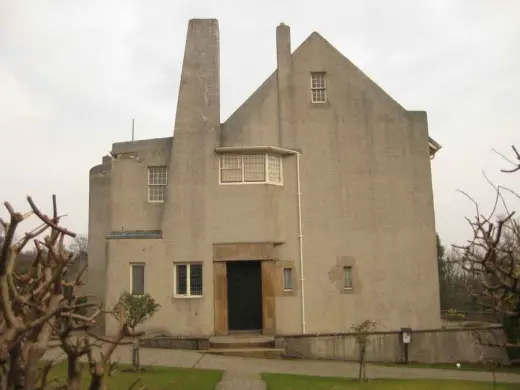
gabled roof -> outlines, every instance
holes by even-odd
[[[388,96],[388,98],[398,106],[404,110],[407,110],[403,107],[376,83],[346,57],[333,45],[320,34],[317,32],[312,32],[292,53],[292,57],[312,40],[317,38],[327,45],[331,49],[341,56],[344,60],[351,64],[355,69],[375,87]],[[243,113],[245,112],[247,107],[255,104],[256,99],[260,96],[265,96],[273,81],[275,83],[276,74],[276,70],[269,75],[269,76],[228,118],[225,123],[232,122]],[[430,157],[433,158],[436,152],[440,150],[442,146],[429,136]]]

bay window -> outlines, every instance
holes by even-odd
[[[264,183],[280,185],[283,183],[282,166],[282,157],[278,155],[264,154],[222,154],[220,160],[220,181],[222,184],[255,183]]]

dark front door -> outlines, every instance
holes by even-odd
[[[233,261],[227,263],[228,303],[228,324],[229,330],[262,330],[262,298],[261,275],[261,261]]]

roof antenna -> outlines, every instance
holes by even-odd
[[[134,140],[134,117],[132,120],[132,143]]]

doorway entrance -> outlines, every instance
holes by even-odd
[[[230,261],[226,263],[228,304],[228,329],[231,331],[243,331],[262,330],[262,282],[261,261]]]

